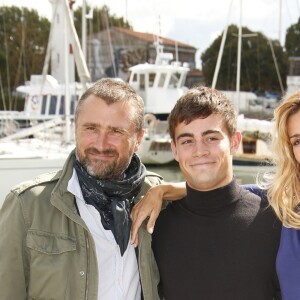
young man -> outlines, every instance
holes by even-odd
[[[179,99],[169,117],[169,127],[172,140],[172,149],[175,159],[179,162],[180,168],[186,179],[187,196],[180,201],[174,201],[163,210],[157,220],[153,235],[152,246],[161,277],[161,293],[165,299],[180,300],[184,299],[227,300],[262,300],[281,299],[275,269],[275,260],[279,242],[281,226],[266,201],[239,186],[233,177],[232,156],[239,146],[241,135],[236,128],[236,115],[233,106],[224,94],[213,89],[202,87],[192,89]]]
[[[136,154],[143,135],[143,126],[144,110],[143,101],[128,84],[112,79],[102,79],[97,82],[83,94],[78,104],[75,117],[76,149],[70,155],[61,171],[41,176],[32,181],[24,183],[13,189],[7,197],[0,211],[0,283],[1,299],[6,300],[19,299],[118,300],[140,300],[143,294],[145,300],[158,299],[157,286],[159,279],[157,268],[152,254],[150,237],[145,228],[141,228],[141,237],[138,253],[129,241],[131,221],[129,216],[133,203],[139,200],[151,186],[161,183],[161,177],[152,173],[148,173]]]

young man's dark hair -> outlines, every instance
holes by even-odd
[[[196,87],[192,89],[186,94],[181,97],[177,102],[172,110],[172,112],[169,116],[168,120],[169,124],[169,130],[171,138],[174,140],[174,132],[176,127],[179,123],[184,122],[188,124],[195,119],[200,118],[205,118],[212,114],[220,114],[222,118],[230,136],[237,130],[236,126],[237,120],[237,114],[231,101],[227,98],[225,94],[217,90],[207,87],[201,86],[203,87]]]

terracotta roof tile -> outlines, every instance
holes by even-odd
[[[150,33],[146,33],[134,31],[130,29],[127,29],[119,27],[113,27],[113,30],[115,30],[123,33],[137,38],[144,41],[153,43],[156,39],[156,35]],[[174,46],[176,41],[168,38],[162,37],[160,37],[161,40],[163,45],[170,45]],[[196,48],[188,44],[177,41],[177,45],[183,47],[191,48],[196,49]]]

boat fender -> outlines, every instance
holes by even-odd
[[[151,114],[146,114],[144,118],[145,123],[145,127],[150,128],[155,128],[157,123],[157,119],[156,119],[155,115]]]

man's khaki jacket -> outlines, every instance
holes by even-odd
[[[0,300],[97,300],[98,284],[98,273],[94,241],[86,225],[79,215],[76,209],[73,195],[66,190],[73,171],[71,155],[69,156],[62,170],[42,175],[34,180],[26,182],[14,188],[6,198],[0,211]],[[145,223],[139,230],[139,243],[138,256],[140,275],[144,299],[149,300],[159,299],[157,289],[157,285],[159,281],[159,274],[151,248],[151,236],[147,233]],[[153,185],[157,184],[162,180],[158,175],[148,172],[137,200]]]

